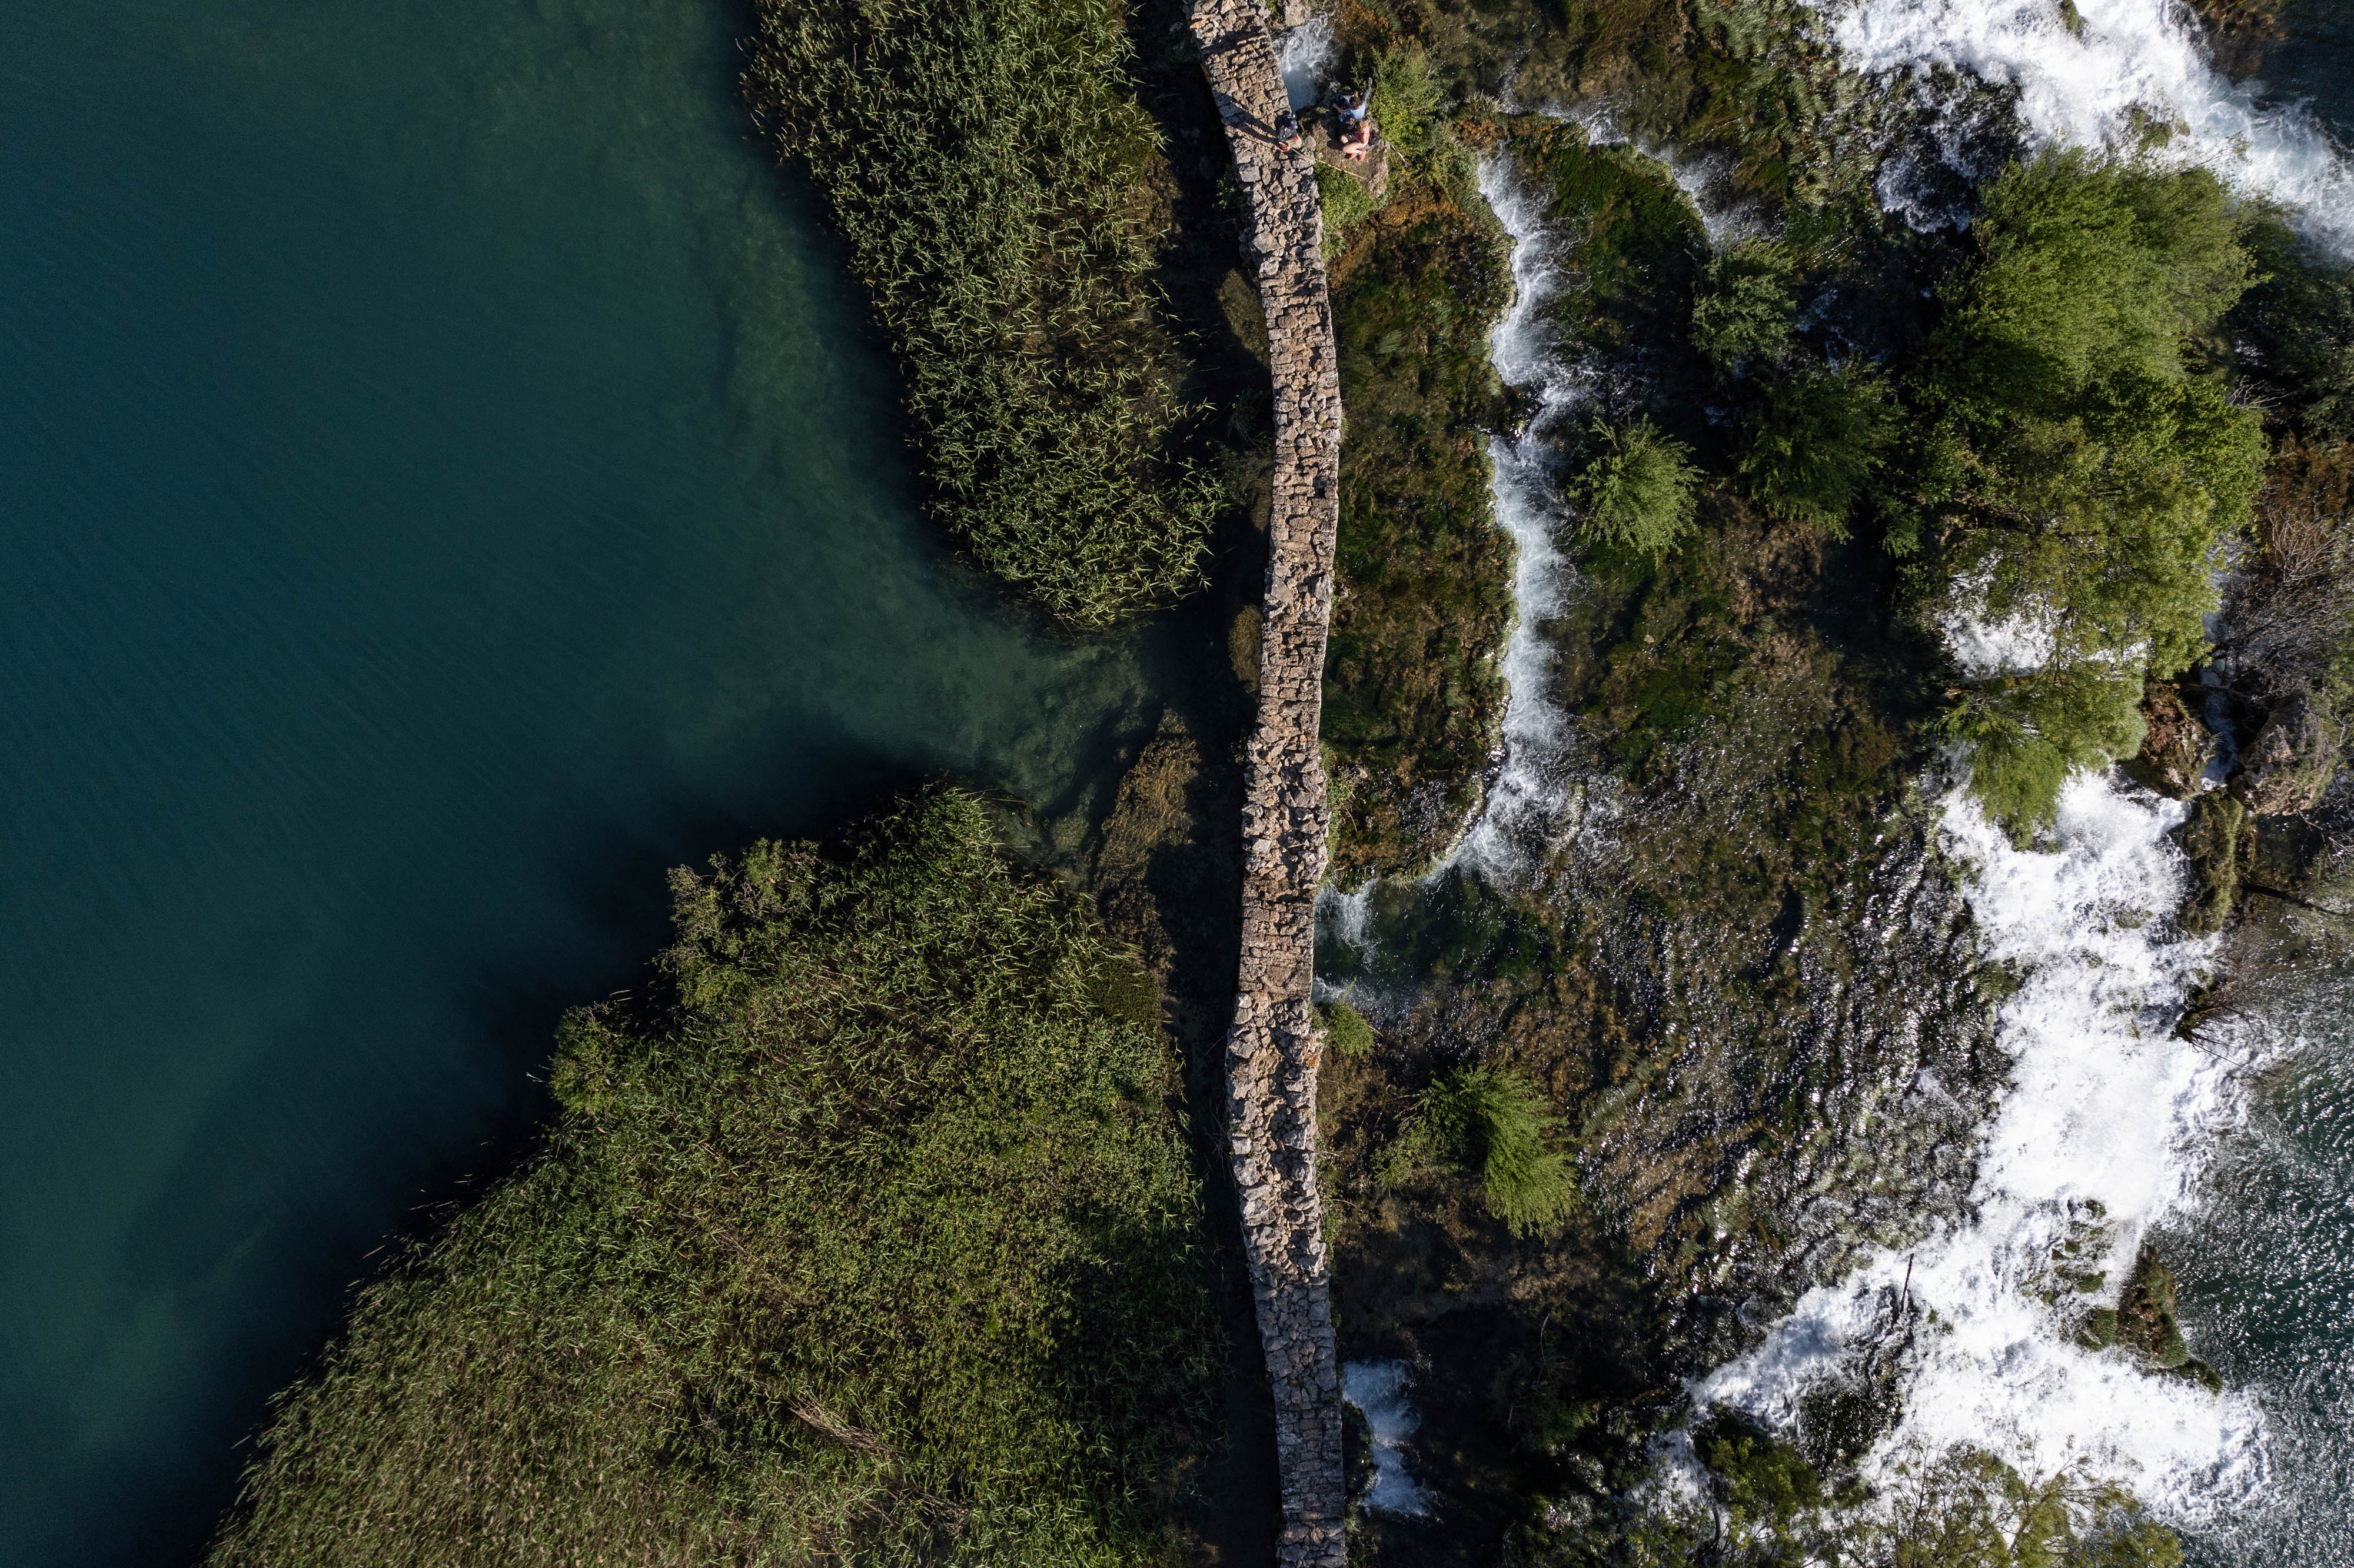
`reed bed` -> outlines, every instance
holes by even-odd
[[[674,874],[678,942],[659,962],[658,1000],[576,1011],[563,1024],[552,1081],[562,1112],[545,1151],[364,1290],[346,1337],[279,1404],[211,1568],[308,1564],[1126,1563],[1167,1561],[1178,1478],[1203,1437],[1218,1333],[1207,1303],[1202,1207],[1140,971],[1105,947],[1072,895],[1008,872],[977,802],[935,790],[862,832],[846,856],[768,842],[702,876]]]
[[[761,0],[744,81],[757,118],[788,155],[803,159],[842,231],[903,369],[907,407],[934,513],[981,566],[1074,626],[1095,630],[1182,594],[1198,583],[1220,487],[1184,448],[1198,414],[1181,392],[1189,369],[1155,283],[1145,184],[1161,136],[1132,89],[1130,52],[1116,12],[1099,0],[983,0],[952,7],[890,0]]]

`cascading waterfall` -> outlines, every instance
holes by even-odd
[[[1564,354],[1545,311],[1563,283],[1568,247],[1564,238],[1549,232],[1543,197],[1522,187],[1503,158],[1490,157],[1479,165],[1479,190],[1513,241],[1513,302],[1490,334],[1491,363],[1505,384],[1536,392],[1538,408],[1519,434],[1491,437],[1492,499],[1497,519],[1515,543],[1515,620],[1502,663],[1510,693],[1502,726],[1505,759],[1480,815],[1450,858],[1500,878],[1523,872],[1599,805],[1596,783],[1574,766],[1575,731],[1551,694],[1554,652],[1540,629],[1564,610],[1579,579],[1556,541],[1563,524],[1548,435],[1576,416],[1593,394],[1593,369]]]
[[[2074,1340],[2069,1306],[2115,1305],[2145,1231],[2187,1196],[2217,1132],[2234,1114],[2235,1065],[2174,1034],[2173,1022],[2213,943],[2175,935],[2168,916],[2182,895],[2182,858],[2164,835],[2184,810],[2083,774],[2062,794],[2056,852],[2020,850],[1959,790],[1946,800],[1940,831],[1946,853],[1971,870],[1963,888],[1989,960],[2025,976],[1998,1018],[2012,1080],[1985,1139],[1969,1213],[1908,1251],[1882,1253],[1844,1281],[1810,1291],[1755,1351],[1697,1383],[1696,1402],[1734,1406],[1787,1428],[1809,1391],[1840,1376],[1893,1327],[1898,1301],[1916,1332],[1899,1375],[1903,1416],[1863,1462],[1867,1475],[1962,1445],[1992,1454],[2038,1479],[2068,1468],[2127,1484],[2168,1518],[2193,1523],[2247,1496],[2264,1477],[2263,1414],[2245,1393],[2211,1394],[2193,1381],[2145,1373],[2125,1351],[2088,1350]],[[2073,1281],[2095,1276],[2104,1287],[2080,1296]],[[2083,1247],[2060,1269],[2062,1248]]]
[[[2296,209],[2308,231],[2342,250],[2354,249],[2354,171],[2327,130],[2300,106],[2265,104],[2252,88],[2232,84],[2211,68],[2196,22],[2173,0],[2077,0],[2073,26],[2056,0],[1819,0],[1848,67],[1876,78],[1942,69],[2017,88],[2019,113],[2035,143],[2132,151],[2147,146],[2160,158],[2207,165],[2235,187]],[[1902,166],[1883,170],[1882,197],[1891,207],[1904,207]],[[1972,160],[1950,145],[1946,155],[1958,168]]]

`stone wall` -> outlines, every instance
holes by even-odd
[[[1314,157],[1308,145],[1282,151],[1275,126],[1288,106],[1260,0],[1193,0],[1189,16],[1247,201],[1252,252],[1269,332],[1275,418],[1275,468],[1263,618],[1258,713],[1246,758],[1241,959],[1235,1011],[1227,1043],[1229,1160],[1241,1200],[1249,1271],[1275,1403],[1284,1518],[1278,1563],[1341,1568],[1346,1558],[1341,1405],[1316,1160],[1316,1076],[1322,1040],[1311,1002],[1315,898],[1323,874],[1330,814],[1317,745],[1338,515],[1341,408]]]

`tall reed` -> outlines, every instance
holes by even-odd
[[[1132,90],[1130,52],[1115,12],[1101,0],[981,0],[949,6],[905,0],[761,0],[744,82],[757,118],[787,154],[803,159],[851,247],[851,260],[903,365],[907,403],[934,512],[984,567],[1078,628],[1097,628],[1182,594],[1199,581],[1219,486],[1182,449],[1195,413],[1181,394],[1187,367],[1154,284],[1144,182],[1161,139]]]

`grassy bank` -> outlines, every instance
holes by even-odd
[[[1507,694],[1497,661],[1511,622],[1511,549],[1492,515],[1485,429],[1498,421],[1500,390],[1488,359],[1488,331],[1510,300],[1509,252],[1474,193],[1458,194],[1404,167],[1392,164],[1400,190],[1346,238],[1331,270],[1341,386],[1349,422],[1341,456],[1341,509],[1322,736],[1331,756],[1335,810],[1332,878],[1345,886],[1374,873],[1409,871],[1435,857],[1478,804]]]
[[[562,1111],[542,1153],[399,1260],[359,1297],[349,1330],[314,1373],[281,1397],[234,1515],[208,1559],[212,1564],[929,1562],[1146,1563],[1172,1555],[1175,1501],[1201,1457],[1218,1337],[1208,1312],[1201,1198],[1170,1100],[1174,1071],[1155,1034],[1150,981],[1103,943],[1067,894],[1008,869],[977,801],[933,791],[856,832],[840,853],[773,842],[673,882],[678,938],[642,998],[575,1012],[561,1029],[552,1083]]]
[[[1118,10],[1100,0],[985,0],[961,7],[916,6],[900,0],[761,0],[744,83],[757,117],[787,155],[802,161],[849,244],[851,270],[865,283],[901,369],[910,424],[932,510],[981,566],[1071,625],[1096,629],[1185,593],[1198,583],[1221,492],[1202,446],[1204,417],[1187,401],[1188,357],[1151,273],[1166,216],[1155,207],[1161,134],[1136,97],[1133,54]]]

